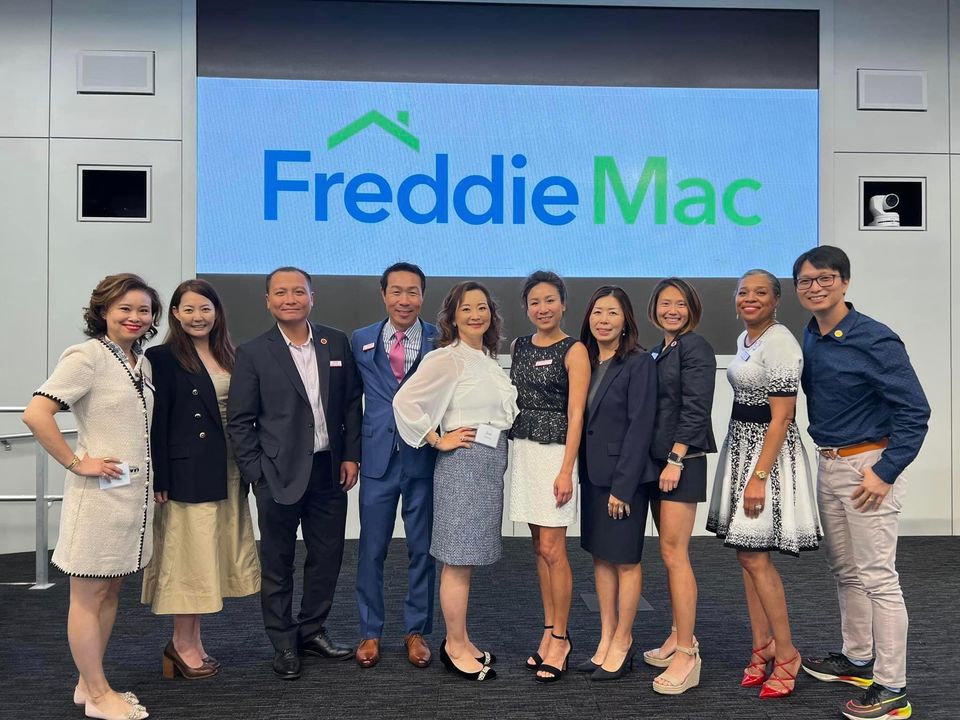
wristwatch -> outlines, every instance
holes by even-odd
[[[762,481],[764,481],[769,477],[769,472],[760,470],[755,470],[753,474]]]
[[[666,460],[668,464],[680,467],[681,469],[684,467],[683,462],[683,457],[677,453],[673,452],[668,453]]]

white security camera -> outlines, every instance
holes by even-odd
[[[869,209],[873,218],[869,225],[880,227],[897,227],[901,224],[899,214],[891,211],[899,205],[899,197],[895,194],[891,193],[882,195],[875,195],[870,198],[869,205]]]

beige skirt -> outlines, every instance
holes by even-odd
[[[153,524],[154,553],[150,564],[144,569],[141,602],[151,605],[154,614],[198,614],[215,613],[222,609],[222,598],[247,596],[260,591],[260,571],[246,489],[231,458],[229,463],[228,498],[222,501],[201,503],[188,503],[169,501],[157,507]]]

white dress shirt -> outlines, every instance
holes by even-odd
[[[330,450],[328,431],[320,395],[319,372],[311,325],[307,322],[308,332],[307,341],[302,345],[297,345],[285,335],[278,324],[278,328],[285,341],[302,381],[313,412],[314,420],[314,453]]]
[[[427,434],[439,426],[443,432],[462,427],[476,427],[480,424],[489,424],[500,430],[510,430],[519,411],[516,402],[517,390],[497,361],[483,352],[458,342],[452,345],[432,351],[426,355],[417,370],[398,391],[393,402],[394,412],[399,434],[408,445],[419,447],[424,445]]]

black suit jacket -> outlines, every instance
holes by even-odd
[[[248,483],[267,482],[275,502],[288,505],[296,503],[303,495],[308,485],[312,469],[314,440],[314,418],[310,402],[294,361],[279,329],[276,325],[265,333],[239,347],[228,400],[228,432],[242,476]],[[361,385],[346,335],[337,329],[311,323],[319,374],[321,402],[329,435],[332,477],[339,478],[341,461],[360,461],[361,439]]]
[[[599,487],[609,487],[612,495],[629,503],[640,484],[657,480],[657,472],[649,453],[655,416],[657,385],[656,367],[653,358],[645,352],[635,351],[622,360],[613,360],[586,412],[585,427],[580,448],[579,475],[581,479]]]
[[[227,452],[224,432],[214,386],[202,363],[200,373],[187,372],[176,360],[168,344],[147,349],[146,354],[152,366],[155,397],[151,430],[151,455],[155,491],[167,491],[169,499],[189,503],[218,501],[227,498]]]
[[[691,332],[682,335],[661,351],[656,360],[658,379],[657,413],[651,455],[654,459],[665,460],[674,443],[679,442],[689,446],[688,452],[716,452],[717,448],[713,434],[711,417],[717,368],[714,350],[706,340],[697,334]]]

